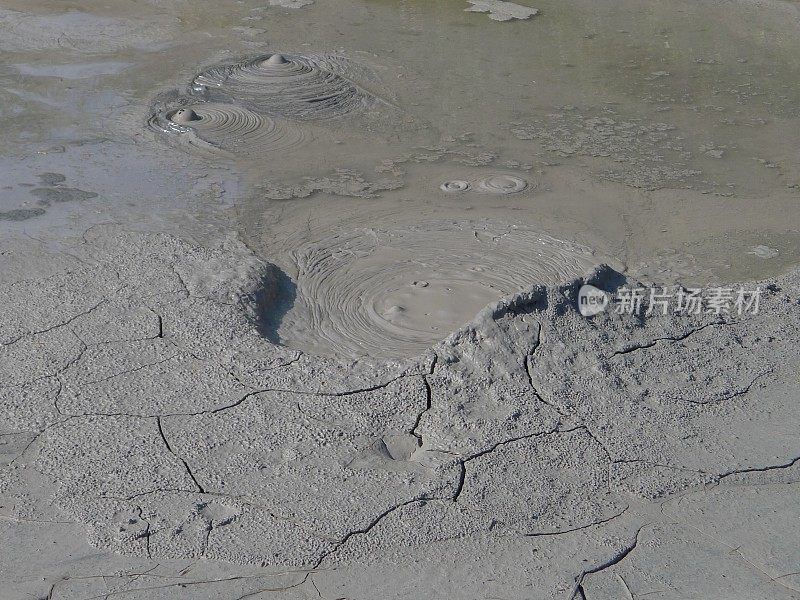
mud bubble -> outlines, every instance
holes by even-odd
[[[457,193],[466,191],[471,189],[471,185],[468,181],[464,180],[449,180],[444,182],[440,185],[440,189],[445,192],[450,193]]]
[[[473,191],[485,194],[512,194],[524,191],[531,187],[525,179],[514,175],[502,174],[494,174],[483,178],[474,180],[458,179],[447,180],[439,186],[441,190],[447,193],[459,193],[469,191]]]

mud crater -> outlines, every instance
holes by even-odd
[[[314,354],[395,358],[417,355],[470,320],[485,306],[519,290],[535,284],[552,284],[583,274],[599,261],[588,247],[559,240],[527,226],[495,222],[440,221],[394,229],[363,228],[331,236],[302,246],[291,255],[297,269],[295,302],[283,318],[277,331],[281,343]]]

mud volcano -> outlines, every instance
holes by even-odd
[[[272,53],[239,63],[213,67],[196,76],[191,85],[192,92],[212,101],[234,102],[242,104],[261,113],[300,121],[323,120],[335,118],[367,108],[373,103],[374,98],[355,83],[353,78],[358,76],[359,69],[349,61],[340,57],[319,55],[277,54]]]
[[[298,273],[295,305],[285,317],[278,332],[283,343],[314,353],[395,358],[420,353],[471,319],[484,306],[518,290],[534,284],[552,284],[581,274],[597,262],[589,248],[561,241],[533,229],[492,222],[469,223],[449,221],[392,230],[361,229],[306,245],[294,253]]]
[[[199,103],[194,105],[159,112],[149,121],[152,128],[164,133],[180,135],[189,146],[212,152],[230,152],[248,150],[256,150],[260,152],[286,151],[301,145],[306,137],[299,128],[290,123],[259,114],[234,104],[216,103]]]

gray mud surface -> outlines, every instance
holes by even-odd
[[[703,600],[800,599],[800,127],[800,8],[792,1],[670,2],[341,0],[244,0],[237,3],[7,0],[0,9],[0,485],[0,600],[408,599]],[[653,285],[762,290],[757,311],[580,314],[578,292],[585,283],[609,293]]]
[[[793,598],[795,588],[798,443],[797,375],[799,367],[798,271],[768,283],[758,316],[636,319],[607,312],[588,320],[576,311],[576,291],[584,281],[611,290],[627,281],[607,266],[560,285],[532,287],[488,306],[472,321],[417,358],[401,361],[325,359],[271,344],[258,331],[258,314],[275,298],[276,270],[237,243],[207,250],[164,235],[127,233],[115,227],[93,227],[68,252],[53,254],[36,242],[2,243],[2,295],[3,530],[17,549],[3,559],[10,595],[47,592],[52,597],[245,597],[249,594],[300,597],[395,598],[413,592],[426,597],[474,597],[474,592],[517,597],[617,597],[660,589],[662,597],[746,597]],[[27,552],[36,552],[37,566],[14,567]],[[78,545],[71,531],[80,533],[95,550]],[[55,546],[36,541],[51,535]]]

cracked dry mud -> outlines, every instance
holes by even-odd
[[[530,288],[487,307],[473,321],[417,357],[400,361],[321,358],[270,343],[260,333],[258,318],[274,303],[279,273],[233,240],[209,251],[165,235],[133,233],[111,226],[95,226],[65,252],[53,252],[34,240],[1,241],[0,354],[3,466],[0,482],[0,529],[19,552],[3,553],[2,572],[42,573],[39,578],[16,578],[2,597],[91,598],[582,598],[800,598],[798,499],[800,451],[797,372],[800,362],[799,270],[765,283],[760,313],[735,318],[672,316],[640,320],[607,312],[587,320],[576,311],[576,291],[584,281],[611,290],[625,279],[606,266],[565,284]]]

